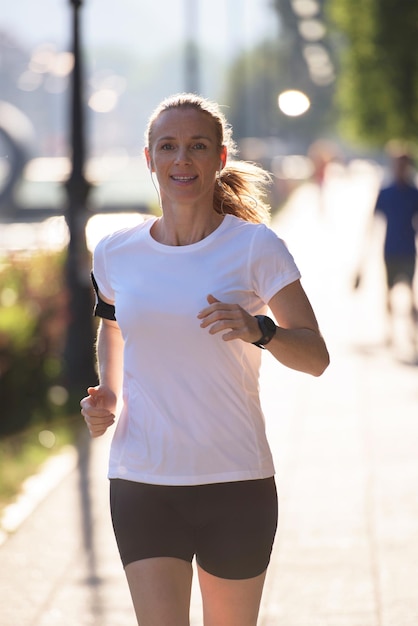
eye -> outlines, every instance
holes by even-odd
[[[173,145],[169,143],[165,143],[160,146],[160,150],[161,150],[165,151],[174,149]]]
[[[202,150],[206,149],[206,145],[203,143],[199,142],[199,143],[194,144],[193,149],[198,150]]]

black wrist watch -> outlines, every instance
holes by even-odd
[[[262,334],[261,338],[252,344],[264,349],[265,344],[266,346],[275,335],[277,327],[273,320],[267,316],[263,315],[256,315],[255,317],[257,320],[260,330]]]

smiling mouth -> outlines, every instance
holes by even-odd
[[[195,180],[196,178],[197,180],[197,176],[173,176],[175,175],[171,176],[172,179],[177,182],[190,182]]]

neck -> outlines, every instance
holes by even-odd
[[[166,245],[177,246],[191,245],[204,239],[217,229],[223,220],[223,216],[213,210],[204,216],[192,212],[188,212],[178,215],[171,213],[163,213],[162,217],[155,222],[152,228],[152,235],[158,242]]]

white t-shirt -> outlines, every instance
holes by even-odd
[[[124,361],[123,405],[111,446],[109,477],[154,484],[175,485],[190,485],[265,478],[274,475],[273,462],[265,431],[265,425],[259,399],[259,372],[262,350],[242,340],[224,341],[221,333],[210,335],[207,328],[202,330],[197,314],[207,305],[207,295],[211,294],[221,301],[239,304],[252,315],[266,313],[268,301],[282,288],[301,276],[284,243],[266,225],[249,223],[227,214],[220,226],[206,238],[194,244],[182,246],[168,246],[155,241],[150,233],[152,218],[137,226],[119,231],[104,238],[95,249],[93,271],[102,294],[115,303],[116,317],[125,340]]]

